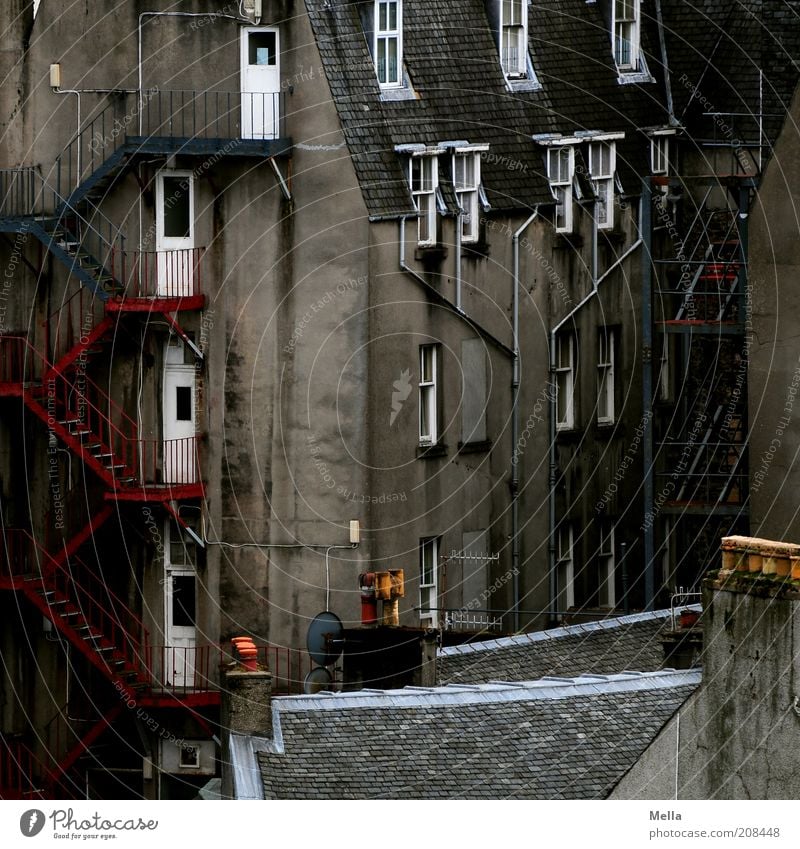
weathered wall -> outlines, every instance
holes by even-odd
[[[26,84],[23,59],[33,20],[32,16],[33,0],[4,0],[0,5],[0,18],[3,22],[0,32],[0,167],[14,167],[24,163],[24,133],[22,111],[26,96]]]
[[[755,590],[750,593],[709,589],[703,616],[704,629],[703,684],[662,731],[634,767],[619,784],[611,798],[752,799],[796,799],[800,766],[796,744],[798,725],[795,682],[800,654],[799,604],[792,597],[776,598]],[[675,770],[675,752],[679,748],[677,776]]]
[[[750,268],[750,294],[752,313],[751,343],[748,381],[749,397],[751,490],[750,495],[751,531],[754,536],[778,539],[800,539],[800,522],[792,499],[784,496],[794,490],[798,472],[798,451],[800,444],[796,422],[800,409],[796,404],[800,378],[800,351],[796,329],[797,299],[795,285],[800,269],[800,214],[797,208],[796,194],[800,181],[800,134],[796,123],[800,112],[800,93],[794,99],[789,117],[775,147],[775,152],[764,173],[751,217]]]

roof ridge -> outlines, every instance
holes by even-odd
[[[609,675],[594,675],[590,673],[571,678],[557,678],[550,677],[524,682],[491,682],[487,684],[443,686],[430,688],[414,687],[396,690],[375,690],[296,696],[275,697],[272,702],[274,711],[281,712],[387,707],[411,707],[505,702],[554,699],[669,688],[700,684],[701,670],[696,668],[688,670],[663,669],[652,672],[626,672]]]
[[[657,620],[666,620],[673,614],[669,608],[653,611],[648,611],[599,620],[592,622],[563,626],[551,629],[506,637],[494,638],[490,640],[442,648],[438,653],[438,657],[455,656],[531,644],[542,641],[612,629],[635,623]]]

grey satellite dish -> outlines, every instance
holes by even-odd
[[[304,693],[309,695],[318,693],[324,690],[329,690],[333,682],[333,678],[329,671],[323,667],[315,667],[304,677]]]
[[[307,649],[313,661],[318,665],[324,667],[333,664],[338,658],[342,652],[343,644],[343,626],[340,618],[328,610],[319,614],[314,618],[309,626],[307,636]]]

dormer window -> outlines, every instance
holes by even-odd
[[[592,142],[589,147],[589,169],[597,198],[595,210],[596,221],[598,229],[608,229],[614,226],[614,193],[615,163],[616,155],[614,142]]]
[[[402,0],[375,0],[375,48],[374,53],[376,64],[377,77],[381,87],[398,87],[402,85]]]
[[[527,0],[502,0],[501,23],[501,58],[503,70],[508,79],[523,79],[527,77],[527,25],[528,21],[527,8]]]
[[[419,213],[418,222],[418,244],[422,247],[434,246],[437,241],[437,217],[438,160],[435,155],[428,154],[412,155],[409,161],[409,181],[414,202]]]
[[[480,173],[480,152],[470,150],[466,151],[456,151],[453,156],[453,181],[457,199],[461,212],[461,237],[463,243],[476,243],[479,238],[479,209]]]
[[[575,166],[574,153],[574,148],[568,145],[566,146],[549,148],[547,164],[548,168],[548,178],[553,196],[556,202],[556,212],[555,216],[556,232],[571,232],[573,216],[573,182]]]
[[[613,7],[613,34],[614,56],[618,69],[622,71],[638,71],[640,63],[639,58],[639,38],[640,0],[614,0]]]

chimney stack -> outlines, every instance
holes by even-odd
[[[255,668],[247,650],[241,663],[226,673],[222,683],[221,704],[222,798],[232,798],[233,784],[231,746],[231,735],[266,737],[270,735],[272,727],[271,706],[272,675],[270,670]],[[238,650],[239,643],[234,643]]]

